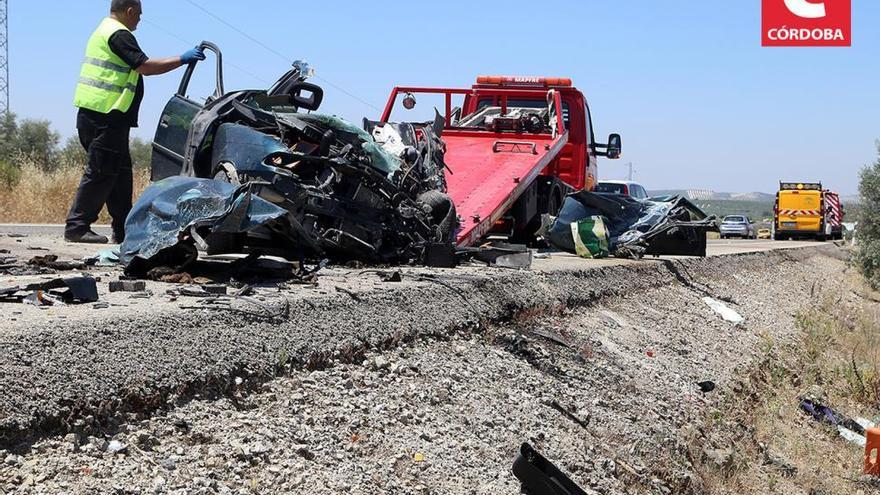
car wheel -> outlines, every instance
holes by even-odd
[[[421,194],[418,198],[419,201],[427,205],[430,209],[430,214],[433,220],[437,225],[438,238],[433,240],[436,242],[451,243],[455,242],[454,233],[456,226],[456,210],[451,198],[447,195],[435,190],[430,190]]]

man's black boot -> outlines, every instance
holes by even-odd
[[[66,242],[81,243],[100,244],[104,244],[108,243],[108,238],[102,235],[100,235],[90,230],[80,235],[65,235]]]

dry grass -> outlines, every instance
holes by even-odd
[[[857,290],[850,294],[830,296],[797,316],[797,323],[805,338],[797,348],[783,348],[768,339],[766,343],[767,359],[741,385],[737,394],[728,398],[724,407],[707,420],[708,442],[714,446],[728,446],[734,452],[728,465],[720,467],[698,451],[691,454],[693,458],[702,458],[700,471],[708,493],[726,494],[741,493],[800,493],[819,494],[876,493],[860,480],[864,449],[841,438],[833,427],[820,424],[800,410],[798,397],[808,393],[824,395],[825,404],[850,417],[874,418],[879,413],[880,385],[880,307],[878,295],[869,291],[861,281],[854,281]]]
[[[0,184],[0,223],[46,223],[53,224],[64,223],[82,174],[83,166],[64,166],[52,172],[45,172],[28,159],[21,162],[21,175],[15,185]],[[136,199],[149,183],[149,169],[134,169],[134,196]],[[98,223],[109,223],[109,216],[105,208],[102,212]]]

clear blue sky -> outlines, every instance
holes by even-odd
[[[880,136],[880,29],[880,1],[853,0],[853,48],[761,48],[759,0],[714,1],[668,0],[661,2],[580,0],[539,3],[528,1],[463,1],[393,3],[194,0],[291,59],[307,59],[321,77],[319,84],[329,81],[377,107],[383,106],[391,85],[469,86],[479,73],[570,76],[591,102],[597,135],[620,132],[624,139],[624,159],[617,161],[600,160],[601,178],[624,178],[628,161],[635,162],[636,178],[650,189],[701,188],[723,191],[773,191],[779,179],[818,179],[847,195],[856,192],[858,169],[876,158],[875,140]],[[12,110],[22,117],[48,119],[65,138],[76,132],[72,96],[87,38],[110,7],[108,0],[42,1],[9,0]],[[177,55],[204,39],[216,42],[224,51],[228,89],[267,86],[286,70],[289,62],[230,29],[184,0],[144,0],[144,20],[135,35],[147,54],[154,57]],[[180,81],[181,70],[167,75],[149,77],[137,136],[151,138],[163,106]],[[323,111],[355,121],[380,114],[377,110],[325,84],[326,93]]]

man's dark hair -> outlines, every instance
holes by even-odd
[[[125,12],[128,8],[133,7],[137,7],[141,6],[141,0],[111,0],[111,7],[110,11],[117,13]]]

